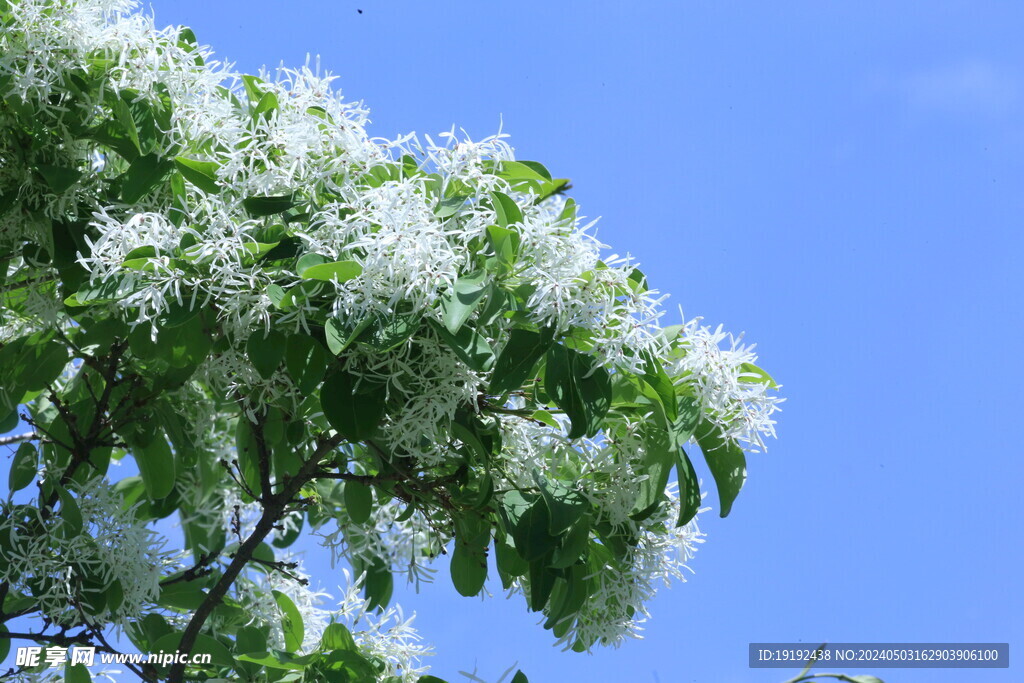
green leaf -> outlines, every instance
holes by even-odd
[[[523,558],[531,563],[546,556],[557,547],[557,541],[550,533],[550,515],[546,504],[542,498],[538,497],[522,515],[512,531],[516,549]]]
[[[267,117],[272,112],[278,109],[279,103],[276,93],[268,91],[263,94],[256,105],[253,109],[252,114],[255,117],[266,115]]]
[[[204,360],[213,346],[213,340],[210,335],[201,316],[195,316],[174,327],[165,327],[159,330],[156,342],[156,349],[158,356],[165,360],[174,368],[184,368],[196,366]]]
[[[450,565],[450,571],[453,584],[461,595],[469,597],[479,594],[486,580],[487,572],[487,547],[490,542],[491,527],[489,522],[480,515],[471,513],[456,519],[456,530],[453,553]]]
[[[122,175],[121,198],[125,203],[134,204],[148,194],[174,167],[173,163],[162,159],[156,154],[150,154],[136,158],[132,161],[126,172]]]
[[[676,526],[683,526],[695,517],[700,507],[701,497],[699,482],[693,465],[685,451],[680,447],[677,463],[677,473],[679,489],[680,511]]]
[[[460,195],[450,197],[442,198],[434,210],[434,214],[439,218],[446,218],[455,214],[465,204],[467,197]]]
[[[557,221],[560,223],[568,223],[571,225],[575,223],[576,217],[576,203],[574,199],[568,198],[565,203]]]
[[[296,266],[296,273],[301,275],[305,270],[314,266],[323,264],[328,262],[328,258],[322,254],[314,253],[304,253],[297,259]]]
[[[301,393],[308,394],[312,392],[320,382],[323,377],[328,365],[328,355],[325,349],[316,339],[304,334],[295,334],[288,337],[285,352],[285,363],[288,374],[292,377]]]
[[[9,487],[11,492],[21,490],[30,484],[37,475],[38,467],[38,451],[31,443],[21,443],[18,448],[12,461],[9,472]]]
[[[158,604],[162,606],[185,610],[195,610],[203,603],[207,595],[200,582],[183,580],[161,586]]]
[[[384,415],[386,404],[386,387],[381,384],[371,384],[365,381],[357,388],[357,378],[345,373],[335,373],[324,381],[320,394],[320,401],[323,412],[328,421],[337,432],[350,441],[363,441],[371,436]]]
[[[120,95],[114,91],[108,91],[108,96],[105,98],[106,102],[111,108],[114,119],[119,126],[121,131],[127,138],[131,142],[137,153],[142,154],[143,152],[138,128],[129,103],[124,93]]]
[[[551,337],[534,331],[516,328],[511,331],[508,341],[495,362],[488,391],[491,395],[499,395],[521,388],[533,372],[538,362],[552,342]]]
[[[517,577],[525,575],[529,569],[529,563],[521,557],[514,548],[503,539],[504,534],[498,534],[495,539],[495,557],[496,563],[503,587],[507,590],[511,585],[511,580]]]
[[[486,554],[475,552],[475,549],[464,543],[459,543],[457,538],[450,564],[450,572],[453,584],[458,592],[464,596],[471,597],[479,594],[486,581],[487,573]]]
[[[107,303],[119,300],[139,290],[142,284],[135,278],[124,276],[114,276],[93,284],[86,282],[74,296],[74,302],[68,301],[68,305],[81,305]]]
[[[515,201],[507,195],[500,192],[492,192],[493,206],[497,214],[498,225],[505,228],[513,224],[521,223],[523,220],[523,215],[521,210]]]
[[[86,137],[108,147],[128,161],[134,160],[139,154],[138,149],[133,141],[129,138],[116,120],[106,119],[87,131]]]
[[[64,683],[91,683],[92,679],[88,669],[83,663],[71,664],[69,659],[65,665]]]
[[[193,63],[197,66],[203,66],[205,62],[199,53],[199,45],[196,37],[193,31],[187,27],[180,27],[178,35],[178,40],[177,45],[187,51],[193,53]]]
[[[550,181],[552,180],[552,176],[550,172],[542,163],[534,161],[521,160],[517,162],[529,168],[543,178]]]
[[[603,419],[611,405],[611,383],[607,371],[597,365],[593,358],[559,344],[548,349],[545,382],[545,389],[556,405],[566,413],[571,421],[569,439],[595,435],[599,430]]]
[[[262,196],[246,198],[243,202],[243,206],[250,215],[256,217],[260,217],[274,215],[282,213],[295,206],[294,195],[281,195],[279,196]]]
[[[304,625],[301,614],[291,599],[285,594],[276,590],[272,590],[273,595],[282,614],[282,628],[285,639],[285,647],[288,652],[295,652],[301,648],[304,637]]]
[[[551,180],[550,174],[543,174],[526,162],[518,161],[506,161],[497,162],[499,163],[497,174],[498,176],[511,181],[531,181],[543,183]]]
[[[512,678],[511,683],[529,683],[528,679],[524,673],[520,670],[517,670],[516,675]]]
[[[280,240],[277,245],[260,257],[260,262],[271,262],[293,258],[298,252],[302,242],[296,237],[288,235],[282,235]],[[274,285],[270,286],[276,286],[280,290],[280,286]]]
[[[268,286],[268,295],[272,301],[276,301],[275,305],[281,310],[288,310],[292,309],[306,301],[322,287],[321,281],[312,280],[305,280],[291,287],[278,298],[276,292],[272,292],[275,285]]]
[[[446,328],[450,333],[455,334],[469,318],[484,296],[488,285],[486,272],[479,271],[474,273],[460,277],[443,301],[443,321]]]
[[[60,516],[64,523],[63,531],[65,538],[72,538],[77,536],[82,532],[83,526],[83,519],[81,511],[76,501],[69,491],[66,488],[60,487],[56,490],[61,504],[60,511]]]
[[[739,446],[725,438],[719,427],[706,420],[697,430],[696,438],[717,486],[721,509],[720,516],[724,518],[729,514],[733,503],[743,485],[746,478],[746,466],[744,452]]]
[[[254,104],[259,102],[265,91],[263,87],[259,87],[265,85],[264,81],[258,77],[246,74],[242,76],[243,85],[250,102]]]
[[[236,659],[241,662],[254,664],[276,670],[295,671],[303,671],[306,667],[307,657],[297,657],[287,654],[289,653],[274,650],[273,653],[260,656],[257,654],[245,654],[237,656]],[[278,678],[275,680],[301,681],[303,678]]]
[[[488,239],[499,263],[507,268],[515,262],[521,240],[519,233],[512,229],[493,225],[487,228]]]
[[[219,194],[220,188],[217,176],[217,170],[220,166],[216,162],[204,161],[179,156],[174,159],[175,166],[184,178],[203,191],[208,194]]]
[[[82,177],[83,173],[75,169],[44,164],[38,164],[36,169],[53,192],[59,194],[63,193],[76,183]]]
[[[644,425],[642,435],[644,447],[643,472],[648,477],[640,483],[640,489],[632,515],[634,519],[641,520],[653,513],[664,499],[664,494],[672,468],[678,462],[677,447],[666,430],[650,425]]]
[[[339,355],[349,348],[363,332],[375,323],[374,317],[367,317],[353,327],[348,327],[346,323],[333,317],[328,319],[325,325],[325,337],[328,348],[334,355]]]
[[[408,339],[419,329],[420,321],[411,315],[394,314],[386,317],[369,318],[370,324],[364,327],[356,339],[358,343],[367,346],[379,352],[385,352],[398,347]]]
[[[11,639],[2,635],[3,634],[8,634],[9,632],[8,628],[4,625],[0,623],[0,662],[4,662],[9,654],[10,650]],[[0,606],[0,607],[7,608],[6,604],[0,605]]]
[[[494,362],[494,352],[486,338],[475,330],[467,326],[459,330],[457,334],[453,334],[443,327],[434,326],[438,333],[445,342],[468,367],[479,372],[486,372]]]
[[[549,526],[549,532],[554,536],[558,536],[574,525],[589,508],[589,504],[586,498],[578,491],[556,480],[546,479],[535,471],[534,476],[548,509],[550,521]]]
[[[204,634],[197,634],[192,651],[193,654],[209,654],[211,663],[220,666],[234,666],[234,660],[229,650],[217,639]],[[162,637],[150,646],[150,651],[156,653],[162,652],[167,653],[173,653],[178,651],[182,634],[181,632],[172,632]]]
[[[270,379],[276,371],[284,357],[287,341],[285,335],[275,330],[271,330],[267,333],[255,332],[248,339],[246,345],[246,352],[250,361],[263,379]]]
[[[765,384],[772,389],[778,389],[778,385],[769,373],[753,363],[742,363],[740,366],[740,372],[739,379],[744,382],[751,383],[761,383]]]
[[[393,593],[394,585],[393,576],[389,566],[383,561],[378,559],[373,564],[364,567],[366,574],[364,586],[364,592],[368,603],[368,609],[372,610],[385,607],[389,602]]]
[[[172,298],[168,305],[168,309],[157,317],[157,321],[160,327],[167,328],[172,328],[184,325],[200,314],[202,310],[197,304],[195,308],[191,308],[191,303],[186,299],[180,304]]]
[[[508,181],[514,190],[535,193],[537,202],[567,187],[569,180],[552,178],[546,168],[537,162],[523,161],[501,161],[492,163],[492,168],[496,175]]]
[[[267,636],[262,628],[255,626],[244,626],[239,629],[236,637],[234,651],[239,654],[258,653],[262,653],[267,652]]]
[[[342,650],[357,651],[358,648],[349,630],[344,624],[338,623],[330,623],[324,631],[320,643],[320,649],[327,651]]]
[[[260,462],[261,456],[253,424],[244,413],[237,419],[236,432],[236,449],[238,460],[238,468],[243,480],[250,490],[257,494],[261,493]]]
[[[280,309],[285,307],[286,292],[280,285],[274,284],[267,285],[267,295],[271,302],[276,308]]]
[[[358,277],[362,272],[362,267],[358,262],[350,260],[336,262],[324,263],[305,268],[299,273],[302,278],[311,280],[344,282]]]
[[[565,568],[574,564],[587,551],[590,541],[590,521],[587,516],[581,516],[579,520],[573,525],[563,539],[562,544],[555,553],[551,566],[555,568]]]
[[[848,676],[847,679],[851,683],[885,683],[880,678],[870,675],[856,675],[854,676]]]
[[[16,408],[11,410],[6,418],[0,418],[0,434],[5,434],[15,429],[20,421],[17,409]]]
[[[373,488],[360,481],[350,480],[345,482],[343,494],[346,510],[352,522],[362,525],[367,523],[371,518],[373,507]]]
[[[23,363],[17,380],[27,391],[41,391],[45,389],[60,376],[69,360],[69,354],[64,345],[53,340],[44,344],[32,346],[26,349],[19,360]]]
[[[642,379],[655,391],[669,421],[675,421],[678,417],[678,401],[673,383],[661,364],[657,360],[653,353],[647,352],[645,356],[645,374]]]
[[[147,446],[134,449],[134,454],[148,497],[152,500],[159,500],[168,496],[174,488],[175,480],[175,466],[174,457],[166,440],[162,434],[158,434]]]
[[[541,611],[546,606],[551,595],[559,572],[549,568],[543,558],[530,562],[529,577],[530,594],[529,599],[529,608],[533,611]]]
[[[681,446],[689,441],[700,422],[704,414],[699,401],[689,396],[683,396],[679,398],[678,409],[679,415],[671,430],[676,443]]]

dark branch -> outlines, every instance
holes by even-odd
[[[314,478],[320,468],[322,459],[343,441],[342,436],[336,435],[328,439],[323,439],[313,454],[302,466],[293,478],[286,480],[281,491],[268,497],[264,502],[263,514],[252,533],[239,548],[223,574],[194,613],[184,631],[178,648],[179,652],[191,654],[196,639],[213,610],[223,599],[241,572],[252,558],[255,551],[283,516],[289,504],[307,482]],[[169,683],[183,683],[185,663],[176,663],[171,668],[168,678]]]

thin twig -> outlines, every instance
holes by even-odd
[[[6,446],[25,441],[35,440],[41,438],[38,432],[33,431],[19,434],[0,437],[0,446]]]

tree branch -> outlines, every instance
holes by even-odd
[[[209,566],[217,557],[220,553],[212,552],[201,555],[193,566],[177,575],[165,579],[160,582],[160,586],[167,586],[175,583],[191,581],[205,576],[212,572],[212,568]]]
[[[259,420],[251,425],[258,452],[257,455],[261,494],[258,499],[262,501],[268,500],[273,495],[270,478],[270,454],[266,443],[263,418],[265,417],[265,412]],[[238,419],[247,419],[244,414]]]
[[[85,632],[72,635],[66,635],[59,633],[49,634],[24,632],[0,631],[0,639],[21,640],[27,640],[35,642],[45,642],[63,646],[77,644],[82,644],[91,645],[91,641]]]
[[[216,606],[221,602],[236,579],[251,559],[256,549],[283,516],[289,503],[308,481],[314,478],[325,455],[336,448],[344,439],[339,434],[322,441],[311,457],[306,461],[293,478],[286,480],[280,493],[268,497],[264,502],[263,514],[252,533],[240,546],[226,570],[194,613],[183,633],[178,649],[180,653],[190,654],[201,629]],[[181,683],[184,679],[185,663],[175,663],[170,670],[168,678],[169,683]]]
[[[0,446],[6,446],[25,441],[35,440],[41,438],[38,432],[32,431],[34,432],[27,432],[20,434],[0,437]]]

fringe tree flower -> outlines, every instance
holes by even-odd
[[[504,132],[476,141],[457,131],[385,140],[369,136],[367,108],[345,99],[318,62],[251,75],[237,73],[182,27],[158,28],[128,0],[12,0],[0,3],[0,391],[0,423],[16,427],[23,412],[33,428],[12,458],[11,492],[0,525],[0,594],[55,629],[120,626],[142,651],[169,644],[183,651],[216,650],[210,666],[173,664],[167,679],[283,676],[290,680],[416,680],[427,649],[391,598],[395,573],[415,582],[432,578],[439,557],[461,595],[485,594],[488,579],[521,596],[559,643],[577,652],[639,636],[657,587],[680,579],[703,536],[695,524],[704,496],[692,457],[699,451],[718,492],[719,514],[727,515],[746,478],[745,457],[774,437],[778,387],[740,338],[693,320],[662,328],[664,299],[629,256],[610,253],[568,193],[571,185],[538,162],[519,159]],[[314,535],[355,573],[338,610],[329,610],[287,548],[305,533]],[[175,516],[191,565],[165,551],[154,530],[158,519]],[[111,485],[103,478],[113,460],[132,459],[139,473]]]

